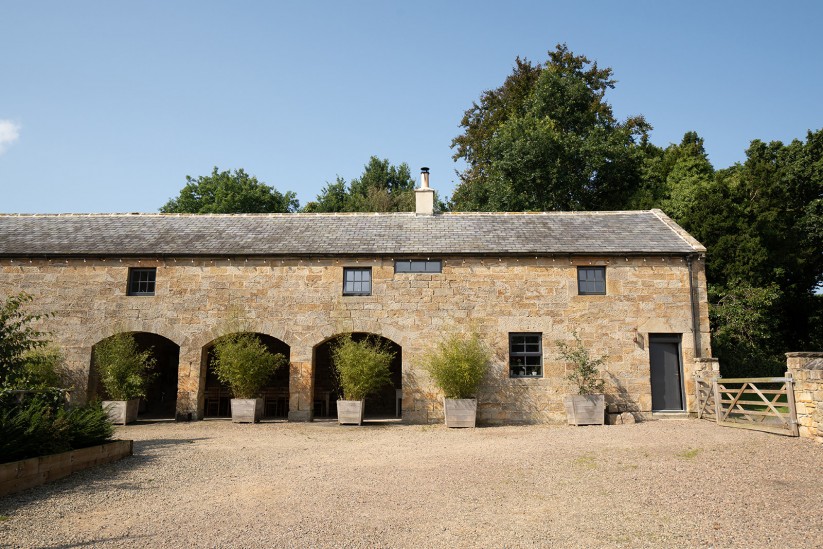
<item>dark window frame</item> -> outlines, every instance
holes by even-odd
[[[154,296],[156,292],[156,268],[152,267],[148,268],[144,267],[133,267],[128,270],[127,296]]]
[[[343,296],[367,296],[372,295],[372,289],[373,283],[371,267],[343,267]],[[368,273],[368,281],[362,279],[362,273]],[[356,273],[361,273],[361,278],[357,280]],[[368,283],[368,290],[363,289],[365,283]],[[349,283],[351,283],[351,289],[346,289],[349,288]],[[353,276],[349,279],[350,272]]]
[[[606,266],[577,266],[577,275],[578,295],[606,295]],[[599,272],[603,274],[598,281],[597,274]]]
[[[542,332],[509,332],[509,378],[534,379],[543,377],[543,355]],[[528,362],[534,362],[533,357],[537,357],[537,364],[528,364]],[[529,350],[536,342],[537,350]],[[515,369],[522,371],[522,373],[515,373]],[[528,338],[535,338],[531,342]],[[521,360],[523,363],[516,363]],[[522,341],[517,340],[522,337]]]
[[[425,274],[438,274],[442,273],[442,260],[438,259],[434,260],[428,259],[401,259],[394,262],[394,272],[402,274],[410,273]]]

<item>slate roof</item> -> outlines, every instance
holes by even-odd
[[[229,215],[121,214],[0,215],[0,256],[276,256],[427,255],[485,255],[618,254],[685,254],[706,251],[703,247],[659,210],[622,212],[476,213],[447,213],[421,217],[412,213],[374,214],[251,214]]]

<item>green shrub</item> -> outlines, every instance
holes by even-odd
[[[99,402],[67,410],[63,408],[54,409],[50,403],[37,398],[31,398],[19,404],[3,408],[0,412],[0,463],[63,452],[100,444],[111,439],[113,432],[113,427]]]
[[[24,388],[26,384],[24,355],[45,345],[45,334],[34,329],[31,324],[49,315],[27,313],[23,310],[26,303],[32,301],[32,297],[24,293],[8,297],[0,306],[0,388]]]
[[[425,356],[425,366],[435,382],[443,391],[446,398],[453,399],[475,398],[480,385],[488,370],[491,362],[491,353],[488,347],[476,332],[468,334],[453,333],[439,343],[435,350]]]
[[[392,385],[390,367],[395,355],[388,347],[387,342],[371,337],[355,342],[350,334],[338,339],[333,348],[333,363],[339,384],[343,392],[343,400],[361,400],[386,385]]]
[[[559,357],[575,366],[565,378],[577,386],[579,395],[586,395],[603,393],[605,385],[604,381],[599,378],[599,369],[605,362],[607,355],[596,358],[592,358],[582,342],[576,330],[573,334],[575,345],[570,347],[566,342],[558,341]]]
[[[119,333],[98,343],[94,348],[94,359],[101,382],[111,400],[129,400],[145,396],[146,387],[151,378],[149,371],[156,365],[156,360],[152,355],[151,349],[140,352],[136,341],[133,335],[129,333]]]
[[[261,390],[280,367],[289,364],[284,354],[270,352],[254,333],[241,333],[222,337],[215,343],[214,350],[213,366],[218,379],[230,387],[235,398],[244,399],[258,397]]]
[[[74,449],[97,445],[112,439],[114,428],[107,413],[102,407],[101,402],[97,401],[84,406],[75,407],[68,410],[65,416],[68,422],[67,433],[69,445]]]
[[[48,345],[41,348],[30,350],[21,355],[21,369],[16,383],[17,388],[36,389],[55,388],[64,386],[62,374],[64,362],[64,358],[56,347]]]

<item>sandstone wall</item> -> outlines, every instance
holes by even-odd
[[[556,340],[570,340],[575,329],[595,355],[608,354],[608,400],[613,411],[649,412],[651,408],[648,345],[649,333],[681,333],[687,407],[694,412],[693,358],[711,356],[705,279],[701,260],[696,260],[692,282],[699,297],[699,338],[693,337],[689,274],[685,258],[669,257],[443,258],[442,274],[395,274],[392,258],[330,259],[130,259],[3,259],[0,263],[0,297],[24,290],[36,297],[32,306],[55,315],[42,323],[65,353],[83,391],[87,386],[93,344],[120,331],[142,331],[162,335],[180,346],[177,410],[202,418],[205,371],[202,358],[204,347],[223,334],[230,319],[240,316],[250,330],[275,337],[290,346],[290,420],[310,420],[312,411],[313,347],[343,332],[371,332],[391,339],[402,347],[403,387],[403,416],[406,421],[423,423],[442,420],[440,396],[420,367],[420,357],[444,331],[475,326],[496,351],[495,365],[480,396],[479,419],[484,423],[565,421],[562,398],[570,390],[564,379],[566,366],[556,358]],[[510,379],[508,371],[508,332],[542,332],[544,376],[540,379]],[[577,296],[576,265],[607,265],[607,296]],[[342,296],[343,266],[373,267],[373,296]],[[128,267],[157,267],[156,296],[126,296]],[[702,350],[695,351],[695,338]]]
[[[823,353],[796,352],[787,354],[787,368],[795,381],[795,397],[799,434],[803,437],[813,438],[819,442],[823,442]]]

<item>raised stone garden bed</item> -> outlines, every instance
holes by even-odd
[[[38,486],[67,476],[75,472],[99,465],[116,461],[133,454],[133,440],[118,440],[104,444],[46,456],[42,456],[8,463],[0,464],[0,497]]]

